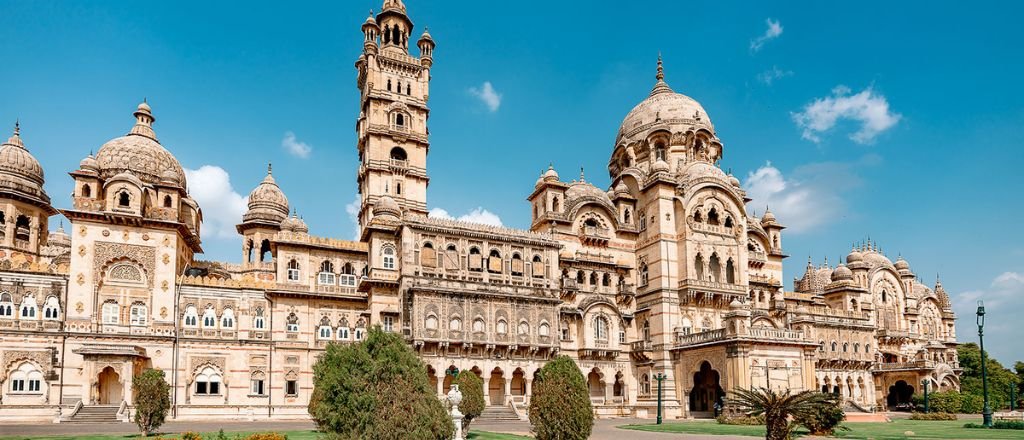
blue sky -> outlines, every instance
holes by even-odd
[[[958,306],[960,340],[976,340],[972,307],[977,298],[986,299],[991,351],[1003,360],[1024,359],[1024,341],[1013,337],[1013,312],[1024,309],[1024,237],[1013,222],[1024,215],[1020,200],[1024,118],[1021,5],[970,8],[951,2],[860,2],[854,7],[838,7],[826,2],[500,2],[411,0],[408,4],[418,35],[426,24],[437,42],[431,94],[430,205],[457,217],[477,211],[512,227],[528,227],[529,211],[524,199],[540,172],[551,162],[565,179],[585,168],[587,179],[606,187],[608,159],[621,118],[652,88],[656,54],[663,53],[668,83],[704,104],[726,147],[722,167],[732,170],[758,199],[750,206],[762,213],[766,202],[790,229],[784,239],[787,279],[800,275],[809,255],[818,263],[846,255],[853,242],[870,237],[894,258],[901,253],[930,285],[938,272]],[[232,232],[245,197],[273,161],[275,177],[315,234],[350,239],[353,227],[345,208],[355,197],[357,91],[353,64],[361,49],[360,24],[380,0],[349,0],[287,7],[282,2],[2,2],[0,48],[5,63],[0,80],[0,123],[21,118],[23,138],[47,171],[47,190],[58,207],[68,207],[72,180],[66,175],[86,154],[131,128],[133,107],[145,96],[155,110],[157,134],[190,172],[192,194],[204,203],[207,258],[239,260],[241,244]]]

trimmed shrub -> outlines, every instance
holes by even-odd
[[[841,406],[841,403],[837,398],[830,401],[822,403],[817,411],[811,411],[797,415],[794,419],[794,422],[805,427],[809,430],[811,435],[823,436],[832,435],[843,420],[845,416]]]
[[[957,416],[954,414],[943,412],[935,412],[927,413],[917,412],[913,412],[909,419],[911,420],[934,421],[942,421],[957,420]]]
[[[999,421],[994,421],[993,424],[992,429],[1003,429],[1024,430],[1024,422],[1020,421],[1009,421],[1001,420]],[[982,429],[986,428],[984,425],[976,423],[968,423],[964,425],[964,428],[971,428]]]
[[[716,423],[728,425],[765,425],[765,415],[763,414],[756,416],[739,416],[729,417],[723,414],[716,417]]]
[[[245,438],[245,440],[287,440],[287,435],[282,434],[275,432],[266,432],[264,433],[256,433],[252,434]]]
[[[459,411],[464,415],[463,424],[464,431],[467,430],[472,420],[476,418],[483,412],[485,405],[483,390],[483,380],[470,370],[459,371],[459,373],[455,380],[463,396],[463,398],[459,406]]]
[[[984,400],[982,396],[980,396],[969,394],[961,394],[961,406],[960,413],[969,414],[979,414],[982,412],[984,404]]]
[[[333,439],[364,439],[373,440],[386,439],[439,440],[452,438],[454,427],[444,405],[436,396],[436,388],[429,385],[426,366],[398,334],[383,331],[377,326],[369,331],[366,340],[348,345],[330,344],[314,366],[314,391],[308,409],[319,429]]]
[[[963,395],[956,391],[948,391],[935,393],[929,395],[929,412],[948,413],[958,413],[961,411],[963,403]]]
[[[181,435],[181,440],[203,440],[202,436],[198,433],[192,432],[186,432]]]
[[[170,408],[170,386],[165,380],[163,371],[158,369],[148,369],[132,380],[132,391],[135,397],[135,408],[134,421],[142,432],[143,436],[147,436],[152,433],[162,425]]]
[[[542,367],[535,380],[529,410],[529,417],[536,440],[584,440],[590,437],[594,422],[594,416],[585,379],[574,361],[566,355],[559,355]]]

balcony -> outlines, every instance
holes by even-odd
[[[749,330],[749,335],[754,338],[761,339],[765,339],[785,341],[800,341],[804,339],[802,332],[790,330],[759,327],[751,327]]]
[[[703,304],[707,305],[717,303],[723,306],[728,304],[733,300],[737,300],[744,301],[747,294],[746,287],[738,284],[733,284],[710,281],[691,279],[683,279],[678,282],[680,299],[683,304]]]
[[[875,363],[872,367],[872,371],[903,371],[926,370],[931,370],[936,366],[936,362],[929,360],[915,360],[917,361],[903,362],[891,362]]]
[[[398,159],[392,158],[389,162],[389,167],[391,171],[396,172],[405,172],[408,168],[408,160]]]
[[[585,244],[602,246],[607,245],[611,235],[609,228],[604,228],[597,226],[584,225],[580,230],[580,240]]]
[[[726,331],[724,328],[718,329],[689,334],[679,333],[676,334],[675,342],[677,348],[719,341],[726,339]]]
[[[649,362],[652,360],[651,355],[653,351],[653,344],[649,341],[635,341],[630,344],[630,354],[633,359],[638,362]]]

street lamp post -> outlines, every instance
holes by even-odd
[[[663,417],[662,412],[662,384],[663,380],[667,379],[666,375],[661,373],[657,373],[654,377],[658,384],[657,395],[657,424],[662,424]]]
[[[977,311],[977,320],[979,339],[979,343],[981,355],[981,362],[983,385],[983,395],[984,399],[983,412],[983,426],[990,428],[992,427],[992,412],[989,399],[987,380],[986,355],[983,342],[983,331],[985,311],[983,302],[979,299]]]
[[[924,412],[929,414],[929,383],[928,379],[922,380],[922,384],[924,395]]]
[[[1014,411],[1016,402],[1015,391],[1016,385],[1012,383],[1010,385],[1010,401],[1009,403],[1010,407],[1010,411]]]

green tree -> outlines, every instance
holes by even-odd
[[[135,406],[134,421],[142,432],[143,436],[148,436],[162,425],[170,408],[170,387],[166,381],[162,370],[156,369],[148,369],[133,379],[132,384]]]
[[[463,423],[463,430],[468,429],[470,423],[482,413],[485,407],[483,388],[483,382],[481,378],[471,371],[463,370],[458,375],[455,380],[458,385],[463,397],[459,407],[460,412],[464,415]]]
[[[790,415],[796,420],[807,420],[817,417],[817,413],[837,404],[835,395],[809,390],[794,394],[789,390],[779,393],[767,388],[746,389],[739,388],[733,391],[733,396],[727,400],[727,404],[750,416],[764,415],[766,422],[766,440],[783,440],[788,439],[797,422],[789,423]]]
[[[585,379],[574,361],[567,356],[561,354],[541,368],[533,384],[531,401],[529,408],[529,417],[535,437],[539,440],[583,440],[589,437],[593,428],[594,416]]]
[[[455,429],[444,406],[429,383],[425,366],[397,334],[382,331],[378,328],[370,329],[364,341],[349,345],[329,344],[325,352],[314,366],[314,390],[308,409],[318,428],[332,438],[345,439],[392,439],[439,440],[451,438]]]
[[[991,357],[990,353],[986,352],[986,364],[989,396],[991,408],[995,410],[1008,406],[1010,387],[1018,387],[1021,380],[1017,373],[1006,368],[997,360]],[[961,375],[961,393],[983,397],[983,390],[981,366],[981,354],[979,346],[974,343],[967,343],[958,345],[958,355],[963,371]]]

